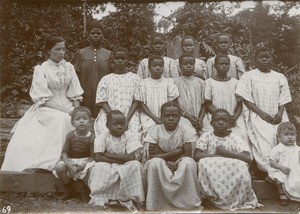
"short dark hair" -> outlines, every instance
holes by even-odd
[[[225,109],[216,109],[212,114],[212,120],[213,120],[215,116],[219,113],[226,113],[228,116],[229,118],[230,116],[229,112]]]
[[[166,42],[166,38],[165,34],[156,32],[152,34],[151,38],[151,42],[153,42],[154,38],[159,37],[163,39],[164,41],[165,42]]]
[[[265,46],[261,46],[261,47],[256,48],[255,53],[255,57],[257,57],[259,53],[264,52],[270,52],[268,53],[272,54],[271,49]]]
[[[60,42],[65,42],[65,39],[63,37],[56,35],[51,35],[53,36],[49,36],[46,40],[45,44],[44,49],[46,52],[50,51],[55,45],[56,44]]]
[[[85,106],[78,106],[80,107],[76,107],[71,113],[71,121],[73,121],[75,117],[78,112],[83,111],[87,113],[90,120],[91,118],[91,112],[89,108]]]
[[[125,52],[128,58],[129,55],[129,52],[127,48],[123,47],[116,47],[118,48],[114,49],[113,53],[120,52]]]
[[[229,55],[223,54],[219,54],[215,56],[214,63],[217,64],[217,63],[221,58],[225,58],[229,59],[229,60],[230,62],[230,58],[227,56]]]
[[[170,101],[165,103],[161,106],[161,115],[163,115],[163,113],[167,107],[176,107],[178,110],[180,114],[180,108],[178,104],[179,103],[177,103],[174,101]]]
[[[163,61],[164,64],[164,62],[163,57],[159,55],[155,54],[151,54],[148,59],[148,67],[150,67],[151,62],[155,60],[155,59],[159,59]]]
[[[93,28],[99,28],[103,33],[104,27],[99,21],[91,21],[93,22],[89,22],[87,26],[87,30],[88,34]]]
[[[108,128],[108,124],[111,122],[113,115],[123,115],[125,118],[125,116],[121,111],[117,110],[112,110],[108,112],[107,115],[107,120],[106,125]]]
[[[230,34],[222,32],[223,33],[218,33],[216,39],[217,37],[217,42],[221,36],[227,36],[231,42],[232,40],[232,38]]]
[[[280,123],[277,129],[278,136],[279,135],[282,133],[283,133],[283,131],[287,130],[296,132],[296,128],[295,125],[290,122],[284,122]]]
[[[181,47],[183,45],[183,41],[186,39],[192,39],[195,44],[195,40],[193,36],[187,35],[185,36],[181,39]]]
[[[181,55],[180,54],[179,61],[180,66],[182,62],[184,57],[190,57],[194,58],[194,62],[195,62],[195,58],[194,55],[187,53],[185,53]]]

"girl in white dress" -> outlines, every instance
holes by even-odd
[[[257,65],[257,69],[252,70],[244,74],[239,81],[236,90],[236,94],[243,98],[243,101],[249,110],[249,116],[246,121],[247,125],[247,131],[251,145],[254,158],[259,169],[267,173],[269,166],[269,157],[271,149],[278,144],[276,135],[277,131],[277,127],[280,122],[288,121],[288,117],[284,106],[291,101],[291,95],[286,77],[282,74],[270,69],[272,61],[272,56],[270,50],[265,47],[261,47],[255,52],[255,57]]]
[[[106,122],[107,121],[106,114],[111,110],[120,110],[125,116],[126,123],[128,128],[127,131],[131,133],[138,138],[139,142],[141,139],[141,132],[140,115],[138,111],[135,110],[139,107],[140,99],[140,83],[141,81],[137,74],[131,72],[127,72],[126,68],[128,59],[128,49],[120,47],[116,49],[112,56],[113,66],[113,73],[107,75],[102,78],[99,83],[97,88],[96,97],[96,104],[102,107],[95,121],[94,125],[95,135],[97,136],[101,134],[102,132],[107,131]]]
[[[238,80],[232,77],[226,75],[229,70],[230,62],[229,56],[222,54],[224,55],[217,55],[215,58],[215,67],[217,71],[216,75],[206,80],[205,95],[206,104],[208,112],[208,120],[211,121],[211,114],[217,109],[226,109],[230,113],[231,117],[231,123],[232,125],[231,130],[236,134],[242,137],[245,142],[249,143],[247,134],[245,121],[241,115],[243,107],[241,98],[236,96],[235,91],[237,86]],[[212,126],[208,126],[208,130],[212,130]]]
[[[154,34],[151,39],[151,42],[152,54],[161,56],[163,59],[164,63],[164,67],[163,71],[162,76],[168,78],[174,78],[179,76],[177,68],[176,61],[175,60],[168,57],[164,56],[166,45],[166,38],[164,34],[160,33],[154,33]],[[144,79],[150,77],[151,75],[149,68],[148,58],[144,58],[139,64],[137,72],[138,76],[142,79]]]
[[[30,168],[38,168],[52,171],[60,158],[67,133],[75,128],[71,124],[70,114],[74,108],[80,105],[81,96],[83,92],[73,66],[68,62],[63,59],[65,54],[65,41],[62,37],[56,36],[50,36],[46,42],[45,49],[49,55],[49,59],[40,65],[36,66],[34,70],[33,79],[30,91],[30,95],[34,103],[31,107],[15,126],[12,131],[14,134],[7,148],[4,161],[1,170],[12,171],[21,171]]]
[[[272,148],[270,155],[270,168],[268,172],[270,178],[275,181],[277,185],[281,203],[283,205],[288,205],[288,199],[293,200],[300,202],[300,147],[296,145],[296,128],[292,123],[288,122],[282,122],[278,127],[278,135],[280,143]]]
[[[141,87],[141,97],[142,101],[141,106],[142,111],[141,116],[141,122],[143,130],[143,133],[147,133],[148,129],[155,124],[161,124],[160,113],[160,109],[163,104],[169,101],[176,99],[179,95],[178,89],[171,78],[162,77],[164,66],[164,61],[162,57],[158,55],[151,55],[148,61],[149,65],[149,69],[151,73],[151,77],[142,80]]]

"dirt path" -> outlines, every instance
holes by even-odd
[[[44,194],[20,193],[0,193],[0,213],[4,213],[3,211],[7,211],[8,204],[11,208],[11,213],[106,213],[110,212],[109,210],[105,211],[102,210],[98,207],[93,207],[80,201],[79,199],[74,199],[66,201],[61,201],[56,199],[52,193]],[[274,200],[264,200],[260,201],[264,206],[254,210],[240,211],[240,213],[268,213],[272,212],[283,213],[295,213],[300,214],[300,203],[290,202],[288,206],[285,207],[280,205],[278,201]],[[202,213],[210,212],[225,213],[225,212],[220,210],[210,209],[206,207]],[[7,209],[2,210],[3,208]]]

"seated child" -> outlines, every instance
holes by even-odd
[[[238,57],[230,54],[229,53],[230,46],[232,41],[231,40],[231,36],[228,34],[224,33],[220,33],[217,38],[217,46],[218,48],[217,53],[220,54],[224,54],[228,56],[230,60],[230,64],[229,71],[227,75],[234,78],[239,79],[246,71],[244,64],[241,58]],[[215,57],[213,57],[208,59],[206,63],[207,67],[207,71],[208,77],[212,77],[217,74],[216,73],[215,66],[214,68]]]
[[[164,66],[164,61],[162,57],[158,55],[151,55],[148,61],[149,65],[148,65],[151,75],[151,77],[142,80],[141,85],[141,107],[142,111],[141,116],[141,123],[143,131],[146,134],[148,130],[152,125],[157,124],[161,124],[160,113],[160,109],[162,104],[166,102],[171,101],[175,99],[180,95],[177,88],[173,81],[173,79],[169,78],[162,77]]]
[[[71,179],[76,180],[85,178],[83,171],[87,163],[93,161],[93,146],[95,137],[93,133],[89,131],[90,122],[91,118],[91,111],[87,107],[81,106],[74,109],[71,116],[71,120],[72,124],[76,129],[68,133],[62,152],[61,156],[62,160],[56,165],[54,170],[54,174],[57,174],[59,178],[66,188],[66,192],[58,197],[61,199],[68,199],[74,197],[75,191],[72,184]],[[81,197],[84,201],[84,192],[82,192]]]
[[[183,112],[182,116],[186,118],[191,122],[193,126],[197,131],[200,135],[203,125],[202,121],[205,115],[204,97],[205,87],[205,83],[202,79],[194,77],[193,75],[195,67],[195,57],[190,54],[184,54],[180,56],[179,61],[180,69],[181,67],[182,76],[175,78],[174,82],[177,87],[179,91],[179,96],[177,99],[180,107]],[[206,119],[205,122],[206,125]]]
[[[162,104],[161,111],[161,118],[162,124],[158,125],[152,126],[144,140],[149,146],[149,159],[145,165],[147,182],[146,209],[159,211],[166,210],[184,210],[199,209],[201,204],[199,183],[197,177],[197,168],[196,163],[191,157],[191,142],[195,142],[195,130],[179,124],[180,116],[180,109],[177,103],[173,101]]]
[[[206,104],[206,108],[208,112],[207,116],[209,121],[211,121],[211,114],[217,109],[225,109],[230,113],[231,117],[231,130],[236,134],[240,136],[250,147],[250,143],[248,139],[246,124],[242,115],[243,106],[242,99],[235,94],[236,88],[238,83],[238,79],[228,76],[227,74],[229,70],[230,60],[228,56],[223,54],[220,54],[215,57],[215,61],[214,66],[217,72],[214,76],[206,80],[205,97]],[[214,127],[208,126],[211,131]]]
[[[161,56],[163,58],[164,62],[164,67],[163,71],[162,76],[168,78],[174,78],[179,76],[177,68],[176,61],[171,58],[164,56],[166,45],[166,37],[164,34],[160,33],[154,33],[151,38],[151,48],[152,54]],[[151,75],[149,68],[148,58],[144,58],[139,64],[137,72],[137,75],[142,79],[144,79],[150,77]]]
[[[104,205],[108,205],[110,201],[117,201],[121,203],[127,202],[128,208],[133,207],[137,209],[141,208],[141,203],[145,201],[143,179],[143,165],[138,161],[140,157],[140,152],[142,148],[142,144],[135,138],[125,131],[126,127],[126,123],[124,114],[118,110],[112,110],[107,113],[107,124],[108,131],[104,131],[101,135],[97,136],[95,140],[94,150],[96,163],[93,168],[90,169],[90,175],[88,181],[88,185],[91,191],[91,199],[89,204],[103,207]]]
[[[182,54],[189,54],[194,56],[195,48],[195,39],[191,36],[184,36],[181,41],[181,44]],[[193,75],[196,77],[198,77],[204,80],[207,79],[206,63],[202,60],[198,58],[195,58],[194,68]],[[182,76],[182,71],[180,67],[179,59],[176,60],[177,64],[177,68],[180,76],[181,74]]]
[[[268,172],[270,178],[274,180],[277,185],[281,203],[283,205],[288,205],[288,199],[293,200],[300,202],[300,147],[296,145],[296,128],[292,123],[288,122],[284,122],[278,125],[278,135],[280,143],[272,148],[270,155],[270,168]]]
[[[260,206],[251,184],[251,177],[248,169],[248,165],[251,161],[248,145],[237,135],[236,135],[229,130],[230,124],[230,114],[224,109],[218,109],[213,112],[211,124],[214,129],[214,131],[203,133],[197,142],[195,154],[195,160],[199,161],[198,166],[198,175],[203,196],[211,201],[217,208],[229,210],[254,208]]]

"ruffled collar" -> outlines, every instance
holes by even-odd
[[[59,62],[58,63],[53,61],[54,60],[49,59],[47,60],[49,64],[55,66],[55,67],[59,67],[64,64],[64,60],[63,60]]]

